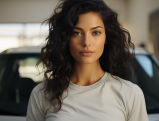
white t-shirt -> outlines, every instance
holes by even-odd
[[[44,82],[37,85],[33,90],[31,94],[28,106],[27,113],[27,121],[148,121],[148,117],[147,115],[144,96],[142,91],[138,85],[134,84],[131,82],[120,78],[116,76],[114,77],[118,78],[118,80],[114,79],[109,73],[105,72],[104,76],[98,81],[95,83],[91,85],[87,86],[80,86],[70,82],[68,89],[68,95],[63,101],[62,105],[61,110],[56,113],[54,113],[54,109],[52,105],[44,98],[44,90],[40,90],[44,87]],[[63,96],[67,95],[66,90],[63,94]]]

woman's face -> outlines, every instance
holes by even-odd
[[[105,29],[104,24],[99,14],[94,12],[90,12],[85,14],[81,14],[80,13],[78,22],[74,27],[73,32],[69,41],[70,52],[71,54],[75,60],[76,61],[83,64],[94,63],[92,62],[98,61],[103,52],[104,48],[104,46],[106,38]],[[91,53],[82,52],[86,50],[89,50],[93,52]]]

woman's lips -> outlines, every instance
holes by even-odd
[[[84,50],[79,53],[84,56],[89,56],[93,54],[94,52],[95,51],[88,50]]]
[[[93,54],[93,52],[80,52],[80,54],[82,54],[84,56],[89,56]]]

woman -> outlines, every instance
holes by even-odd
[[[143,93],[139,87],[129,81],[130,71],[130,67],[127,60],[131,60],[133,56],[129,49],[134,49],[134,45],[131,41],[129,32],[120,26],[117,20],[117,13],[113,11],[101,0],[61,0],[61,3],[56,8],[52,17],[50,17],[47,21],[49,25],[49,34],[46,39],[47,43],[42,49],[41,53],[41,57],[37,65],[42,62],[44,66],[45,74],[45,81],[34,88],[31,94],[28,106],[27,115],[27,121],[148,121]]]

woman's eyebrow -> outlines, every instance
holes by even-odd
[[[95,27],[94,27],[89,30],[92,30],[98,28],[102,28],[103,30],[103,27],[99,26]],[[78,27],[72,27],[75,29],[82,30],[83,32],[83,29]]]
[[[81,28],[77,27],[73,27],[73,29],[84,30]]]
[[[94,27],[90,29],[90,30],[98,28],[102,28],[103,30],[103,27],[99,26],[95,27]]]

